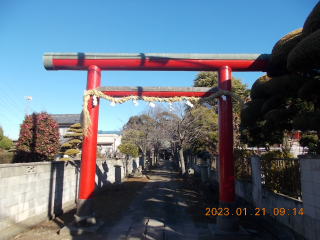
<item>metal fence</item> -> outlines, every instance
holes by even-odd
[[[252,182],[252,175],[251,162],[251,158],[249,157],[235,157],[234,159],[235,171],[235,175],[238,179],[249,182]]]
[[[300,169],[300,164],[299,159],[275,159],[271,160],[261,160],[261,169],[262,185],[267,189],[271,190],[275,192],[279,192],[295,198],[301,199],[301,192]]]

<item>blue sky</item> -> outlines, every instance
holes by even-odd
[[[6,135],[13,139],[18,139],[20,125],[24,118],[27,102],[23,96],[32,96],[33,100],[29,102],[29,113],[45,111],[52,114],[77,114],[81,112],[83,91],[86,87],[87,72],[83,71],[45,71],[42,62],[42,57],[45,52],[84,52],[107,53],[270,53],[275,43],[287,33],[302,27],[306,18],[319,0],[219,0],[125,0],[113,1],[109,0],[67,1],[1,0],[0,6],[0,122]],[[191,86],[197,72],[165,72],[103,71],[101,86]],[[149,106],[142,101],[137,108],[130,102],[113,107],[109,106],[109,102],[102,100],[99,116],[99,130],[119,130],[130,116],[139,114]],[[254,81],[264,73],[260,72],[245,73],[233,72],[234,76],[240,78],[251,87]]]

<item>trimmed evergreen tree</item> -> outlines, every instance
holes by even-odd
[[[319,39],[320,33],[320,28],[318,23],[320,22],[320,3],[318,3],[309,15],[304,24],[303,29],[296,30],[289,33],[278,41],[272,50],[270,62],[268,66],[267,75],[260,78],[252,85],[251,94],[252,101],[247,103],[248,109],[243,109],[241,119],[251,119],[251,121],[242,121],[241,125],[242,131],[242,135],[244,142],[254,145],[266,146],[272,143],[281,143],[282,138],[284,146],[288,132],[299,130],[303,132],[303,137],[300,142],[303,146],[310,148],[318,153],[320,152],[320,129],[319,125],[320,117],[320,43]],[[258,108],[254,108],[254,102],[265,102]],[[257,117],[250,117],[252,112],[256,112]],[[316,133],[316,137],[312,136]]]
[[[60,154],[67,155],[73,157],[74,157],[79,153],[81,152],[82,145],[83,131],[80,123],[75,123],[68,129],[68,133],[62,137],[67,138],[71,139],[67,142],[61,145]],[[67,161],[71,159],[67,158],[64,157],[59,160],[63,161]]]
[[[139,153],[139,147],[134,144],[130,142],[126,142],[128,143],[123,143],[118,146],[119,152],[126,155],[125,161],[126,173],[126,177],[128,174],[128,166],[132,156],[134,158],[138,157]]]
[[[134,144],[133,143],[127,142],[128,143],[123,143],[118,146],[118,148],[122,154],[130,155],[135,158],[138,157],[139,148]]]

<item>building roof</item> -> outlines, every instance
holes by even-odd
[[[108,131],[98,130],[98,134],[112,134],[121,135],[121,131]]]
[[[70,124],[79,123],[80,121],[80,116],[82,115],[78,114],[51,114],[52,118],[60,125],[65,124]]]

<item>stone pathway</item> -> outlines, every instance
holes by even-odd
[[[197,181],[191,181],[191,185],[188,185],[181,188],[181,177],[172,171],[172,161],[160,160],[160,166],[153,170],[151,178],[141,191],[139,190],[131,191],[131,194],[137,193],[133,201],[126,201],[131,203],[128,209],[123,212],[117,221],[104,221],[100,219],[92,231],[89,229],[76,229],[77,232],[84,231],[77,235],[72,233],[72,224],[68,224],[59,231],[59,236],[56,232],[57,219],[49,222],[50,224],[43,223],[39,224],[32,230],[20,233],[11,239],[21,239],[26,240],[35,239],[65,240],[69,239],[78,240],[88,239],[93,240],[149,239],[162,240],[186,240],[190,239],[195,240],[199,239],[204,240],[214,239],[219,240],[262,240],[281,239],[277,237],[273,238],[264,230],[263,226],[257,226],[256,220],[246,220],[242,221],[246,226],[251,236],[213,236],[210,231],[208,226],[208,222],[212,224],[215,219],[203,219],[203,209],[208,206],[213,207],[217,204],[216,193],[199,191]],[[110,207],[110,201],[105,205],[105,200],[99,199],[99,207],[100,211],[98,215],[111,213],[109,211],[103,211],[104,206]],[[112,214],[107,217],[115,218],[117,210]],[[128,196],[127,194],[121,194],[122,200]],[[114,202],[120,198],[114,198]],[[62,224],[61,219],[58,225]],[[192,219],[190,214],[192,214],[194,221]]]
[[[209,230],[202,230],[201,233],[198,233],[190,215],[185,212],[187,205],[176,192],[179,184],[175,179],[175,175],[172,171],[171,162],[167,161],[161,161],[155,172],[147,184],[130,205],[130,209],[123,214],[121,220],[111,226],[107,226],[100,230],[107,239],[126,239],[130,240],[137,239],[165,239],[176,240],[181,239],[185,240],[206,239],[212,239]]]

